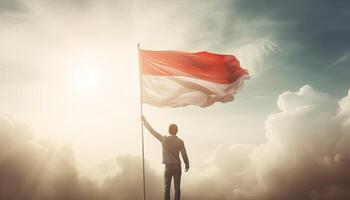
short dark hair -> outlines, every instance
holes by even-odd
[[[178,128],[176,124],[170,124],[169,127],[169,134],[174,135],[176,135],[178,131]]]

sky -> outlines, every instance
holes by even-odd
[[[0,0],[0,143],[9,144],[0,155],[0,171],[12,170],[7,177],[24,190],[20,195],[32,194],[33,199],[62,199],[67,195],[74,199],[101,198],[107,199],[117,195],[122,199],[139,199],[138,193],[130,196],[132,184],[139,184],[140,171],[132,174],[140,168],[141,141],[137,42],[145,49],[164,50],[205,51],[235,55],[241,61],[241,65],[250,71],[251,78],[231,103],[217,103],[205,109],[193,106],[181,108],[160,108],[144,105],[144,114],[157,131],[166,134],[169,123],[176,123],[179,127],[179,135],[185,142],[191,163],[190,173],[183,179],[183,186],[191,188],[183,194],[189,199],[257,199],[266,198],[347,199],[350,195],[350,178],[345,172],[350,162],[349,126],[350,50],[350,27],[345,24],[350,18],[350,2],[339,0],[334,1],[298,0],[294,1],[258,0],[171,1],[149,0],[120,1],[100,0]],[[160,145],[145,130],[145,152],[149,182],[148,193],[154,200],[160,197],[162,167]],[[40,179],[26,179],[26,174],[36,174],[42,163],[48,163],[49,172]],[[27,170],[21,169],[20,163],[27,160],[32,161]],[[65,181],[70,182],[78,189],[71,191],[65,187]],[[0,194],[8,185],[9,181],[0,181]],[[29,188],[24,184],[33,181],[38,184],[37,188]],[[68,192],[55,196],[55,187]],[[202,193],[203,188],[213,188],[212,194]],[[66,168],[61,172],[58,164],[62,159]],[[314,173],[306,173],[304,169],[312,169]],[[2,194],[15,195],[10,192]],[[116,187],[121,190],[112,191]]]

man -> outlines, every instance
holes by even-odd
[[[171,124],[169,127],[169,136],[163,136],[153,129],[144,117],[142,115],[142,121],[145,126],[154,137],[160,141],[162,145],[163,159],[163,164],[165,164],[164,179],[164,200],[170,200],[170,191],[172,178],[174,178],[175,200],[180,200],[180,192],[181,172],[182,174],[181,166],[181,162],[179,156],[179,152],[181,152],[182,157],[185,164],[185,172],[187,172],[189,168],[189,162],[184,143],[181,139],[176,136],[178,129],[176,124]]]

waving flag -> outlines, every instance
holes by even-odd
[[[195,105],[203,107],[209,106],[216,102],[231,102],[234,98],[234,94],[242,88],[244,80],[249,79],[249,75],[248,71],[240,67],[239,61],[232,55],[224,55],[205,52],[200,52],[192,53],[177,51],[153,51],[139,49],[140,56],[143,102],[154,106],[163,107],[180,107],[190,105]]]

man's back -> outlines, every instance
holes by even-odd
[[[175,135],[171,135],[173,136],[163,136],[162,140],[159,141],[162,143],[163,153],[163,164],[176,164],[181,165],[181,162],[179,156],[179,152],[181,151],[182,156],[185,163],[188,164],[188,159],[184,144],[184,142],[179,138]]]

